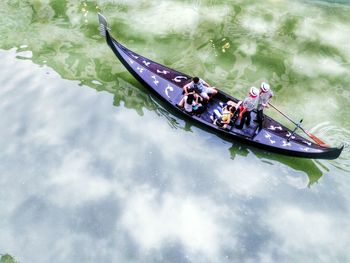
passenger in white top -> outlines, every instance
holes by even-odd
[[[191,113],[195,113],[193,114],[199,113],[202,109],[202,105],[200,102],[201,99],[199,95],[193,92],[192,92],[188,94],[183,96],[183,97],[179,103],[178,106],[185,109],[186,112]]]
[[[257,121],[259,126],[258,131],[258,132],[262,130],[263,122],[263,112],[264,108],[269,108],[269,104],[268,106],[269,101],[273,96],[274,95],[271,89],[270,90],[270,86],[268,83],[262,82],[260,89],[258,102],[257,113],[257,119],[254,121]]]

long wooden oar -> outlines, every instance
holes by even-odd
[[[269,103],[268,104],[282,115],[290,121],[299,128],[307,135],[319,145],[325,147],[331,147],[325,143],[325,142],[320,139],[303,128],[301,127],[301,123],[297,123],[293,120],[287,115],[273,105],[274,104]]]

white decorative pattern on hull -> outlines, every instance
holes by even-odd
[[[287,146],[291,147],[291,143],[283,140],[282,143],[284,144],[282,146],[286,147]]]
[[[302,142],[308,145],[309,146],[313,145],[311,144],[313,143],[303,140]]]
[[[295,136],[292,136],[292,133],[288,131],[288,134],[287,132],[286,137],[290,138],[291,139],[295,139]]]
[[[283,130],[281,126],[274,126],[272,125],[267,129],[275,131],[277,129],[282,131]]]
[[[265,132],[265,138],[269,139],[270,143],[273,144],[277,141],[272,140],[272,135],[270,135],[270,134]]]
[[[184,76],[177,76],[173,79],[172,80],[178,83],[182,81],[182,79],[187,80],[188,78]]]
[[[175,90],[173,88],[173,87],[168,84],[168,85],[165,89],[165,94],[166,94],[169,99],[170,97],[168,92],[171,91]]]
[[[145,64],[148,68],[151,63],[144,60],[143,59],[143,64]]]
[[[156,77],[157,76],[152,75],[151,78],[154,79],[153,83],[157,86],[159,82]]]
[[[157,73],[160,74],[164,74],[165,75],[169,73],[169,71],[163,70],[161,71],[157,69]]]

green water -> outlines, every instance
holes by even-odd
[[[1,256],[0,258],[0,262],[3,263],[16,263],[14,259],[10,255],[6,254],[7,255],[0,255]]]
[[[129,48],[151,59],[191,75],[198,75],[217,87],[237,97],[244,98],[249,87],[268,80],[275,92],[274,103],[296,120],[303,118],[305,127],[332,145],[350,144],[350,44],[350,6],[344,1],[286,1],[280,0],[258,1],[137,1],[9,0],[0,2],[0,59],[2,63],[0,97],[0,254],[10,253],[18,262],[349,262],[350,219],[350,153],[347,147],[338,160],[305,160],[269,153],[224,140],[170,113],[132,77],[115,57],[98,32],[97,12],[101,12],[109,19],[111,33]],[[289,126],[287,121],[272,110],[267,110],[268,114]]]

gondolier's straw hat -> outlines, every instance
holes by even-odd
[[[251,87],[250,90],[249,94],[253,97],[257,97],[259,93],[259,90],[255,87]]]
[[[269,91],[270,89],[270,85],[268,83],[262,82],[261,87],[262,91],[265,93]]]

